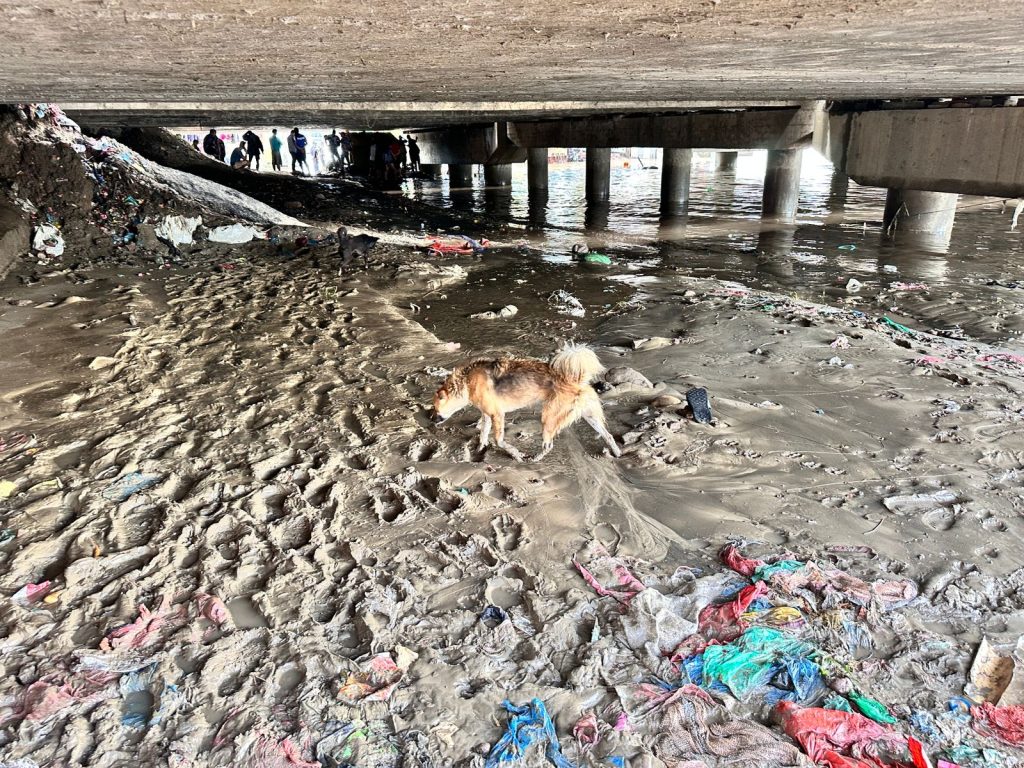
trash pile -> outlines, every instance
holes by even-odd
[[[737,545],[726,546],[720,557],[729,570],[701,577],[698,570],[682,567],[669,577],[638,578],[627,561],[609,555],[600,545],[591,545],[586,562],[574,560],[575,569],[600,598],[590,641],[605,662],[606,676],[630,678],[613,686],[618,703],[584,715],[573,729],[576,744],[561,748],[543,701],[508,702],[508,731],[491,752],[486,766],[496,766],[523,755],[531,744],[540,743],[549,763],[564,768],[580,765],[626,765],[625,761],[649,753],[670,765],[691,768],[725,765],[792,766],[824,765],[833,768],[917,768],[1021,765],[1006,749],[1024,746],[1024,705],[1000,705],[951,693],[936,713],[917,705],[936,697],[919,691],[904,699],[884,695],[897,687],[893,639],[913,633],[921,648],[937,638],[914,629],[900,609],[921,607],[916,583],[899,577],[864,580],[831,564],[785,554],[763,559],[746,558]],[[913,681],[925,690],[944,681]],[[912,663],[924,674],[923,656]],[[855,547],[839,548],[833,551],[854,553]]]
[[[220,243],[242,243],[265,236],[260,225],[303,226],[301,222],[234,190],[151,162],[111,137],[90,138],[54,104],[33,104],[16,108],[1,127],[8,141],[21,148],[21,161],[0,167],[0,174],[19,179],[11,192],[32,212],[34,229],[31,250],[42,264],[66,254],[79,257],[87,244],[90,254],[134,254],[139,248],[176,260],[179,246],[192,244],[194,232],[205,223],[210,229],[209,240]]]
[[[891,337],[896,343],[906,347],[911,343],[931,346],[936,353],[919,358],[915,363],[919,366],[947,369],[954,365],[1016,376],[1024,376],[1024,355],[995,347],[984,342],[963,340],[956,331],[931,332],[906,326],[885,315],[873,316],[858,309],[825,305],[788,297],[762,295],[740,284],[724,282],[718,287],[703,291],[699,298],[715,300],[727,299],[738,309],[753,309],[781,318],[818,318],[835,321],[849,328],[871,329]],[[849,339],[839,333],[834,348],[848,348]]]

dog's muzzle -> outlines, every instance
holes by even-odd
[[[441,424],[447,420],[447,418],[436,411],[432,411],[431,417],[434,424],[437,425]]]

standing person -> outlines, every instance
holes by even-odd
[[[248,167],[248,160],[246,154],[246,144],[243,140],[232,152],[230,159],[230,164],[233,169],[240,170]]]
[[[401,147],[398,160],[402,171],[403,177],[407,170],[408,164],[408,158],[406,136],[403,134],[399,141]]]
[[[332,131],[329,135],[325,137],[325,141],[329,148],[331,159],[331,165],[336,164],[341,164],[341,158],[339,154],[339,148],[342,143],[342,139],[337,134],[336,129],[332,129]]]
[[[260,158],[264,150],[264,146],[259,136],[251,130],[248,130],[242,137],[246,144],[248,165],[250,168],[255,159],[256,170],[258,171],[260,167]]]
[[[298,149],[295,138],[298,133],[298,128],[296,127],[292,129],[287,138],[288,149],[291,156],[292,166],[292,173],[297,175]]]
[[[272,168],[276,171],[281,171],[283,164],[281,154],[281,150],[283,143],[277,134],[277,129],[272,129],[272,135],[269,142],[272,158]]]
[[[208,134],[203,138],[203,151],[209,156],[219,159],[218,137],[217,137],[215,129],[210,129]]]
[[[342,157],[343,167],[351,168],[352,164],[352,137],[348,131],[344,131],[341,136]]]
[[[414,136],[409,136],[408,143],[408,151],[409,153],[411,172],[419,172],[420,168],[420,150],[417,141]]]
[[[298,128],[294,128],[295,139],[295,143],[298,155],[297,159],[300,166],[308,176],[309,173],[309,167],[306,160],[308,143],[306,137],[300,132]]]
[[[318,144],[314,144],[311,149],[312,164],[313,170],[313,175],[320,175],[320,165],[321,150]]]

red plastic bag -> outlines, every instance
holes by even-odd
[[[1024,706],[995,706],[987,702],[971,707],[971,714],[974,719],[974,729],[984,735],[991,736],[1005,743],[1016,746],[1024,746]]]
[[[785,733],[795,740],[814,761],[835,768],[871,768],[898,765],[900,763],[886,762],[879,754],[879,748],[902,749],[908,745],[904,736],[859,714],[818,708],[803,708],[792,702],[782,701],[777,707]],[[854,752],[860,756],[853,757]]]
[[[740,618],[754,600],[767,594],[769,588],[762,582],[755,585],[743,588],[735,599],[725,604],[714,604],[706,606],[699,614],[698,623],[698,632],[707,639],[716,639],[725,642],[733,640],[750,626]]]
[[[759,560],[746,558],[741,555],[738,548],[734,545],[729,544],[720,552],[720,558],[724,564],[733,570],[749,578],[753,576],[756,567],[764,565],[764,560]]]

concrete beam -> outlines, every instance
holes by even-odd
[[[859,184],[893,188],[1011,197],[1024,195],[1024,107],[992,107],[871,111],[832,116],[828,121],[828,135],[816,138],[815,145],[828,153],[832,160]]]
[[[802,147],[810,144],[814,131],[816,107],[800,108],[718,112],[696,112],[679,115],[630,115],[600,116],[578,119],[529,122],[517,121],[508,123],[508,134],[513,143],[522,147],[642,147],[733,149],[780,149]]]
[[[800,105],[791,99],[655,100],[636,101],[618,100],[487,101],[368,101],[340,99],[331,101],[305,100],[301,101],[65,101],[60,104],[70,116],[81,124],[117,127],[158,127],[181,128],[206,127],[241,127],[264,128],[298,125],[307,128],[345,128],[359,130],[382,130],[419,126],[423,128],[502,121],[511,119],[534,120],[552,116],[581,117],[613,113],[679,113],[692,110],[713,109],[784,108]],[[15,102],[40,100],[7,97],[4,101]]]
[[[506,123],[498,122],[484,125],[462,126],[433,130],[408,131],[416,137],[420,148],[421,162],[428,164],[506,164],[525,161],[527,156],[526,150],[512,144],[509,140]]]

